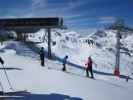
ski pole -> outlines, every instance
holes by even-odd
[[[12,86],[11,82],[10,81],[7,73],[4,65],[2,64],[4,71],[5,74],[9,85],[11,90],[14,91],[15,91]]]
[[[84,75],[85,69],[83,67],[82,75]]]
[[[0,82],[0,86],[3,92],[4,92],[4,88],[1,81]]]

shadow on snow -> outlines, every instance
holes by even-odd
[[[17,94],[17,93],[14,95],[8,95],[11,96],[18,96],[18,98],[12,98],[11,100],[84,100],[82,98],[78,97],[72,97],[67,95],[54,93],[48,94]],[[10,100],[10,98],[9,96],[8,100]],[[5,98],[4,100],[6,100]]]

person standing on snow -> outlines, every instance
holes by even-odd
[[[44,60],[45,56],[44,47],[41,47],[41,49],[39,53],[40,54],[41,66],[44,66],[44,62],[45,64]]]
[[[66,71],[66,65],[68,57],[67,54],[63,59],[63,66],[62,71]]]
[[[0,62],[3,66],[4,63],[4,60],[0,57]]]
[[[92,66],[92,62],[93,64],[91,57],[88,57],[88,59],[86,63],[85,62],[86,70],[85,68],[86,72],[86,76],[89,77],[89,71],[91,74],[91,78],[94,78],[93,73]]]

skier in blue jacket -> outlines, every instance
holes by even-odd
[[[62,71],[66,71],[66,65],[68,57],[67,54],[63,59],[63,66]]]

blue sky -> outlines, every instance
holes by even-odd
[[[133,19],[133,0],[0,0],[0,16],[1,18],[18,17],[50,17],[52,16],[63,17],[65,23],[68,27],[70,29],[81,32],[87,32],[85,31],[95,30],[96,28],[100,28],[106,25],[107,24],[114,22],[117,18],[124,19],[127,25],[128,24],[129,26],[133,26],[132,17]]]

